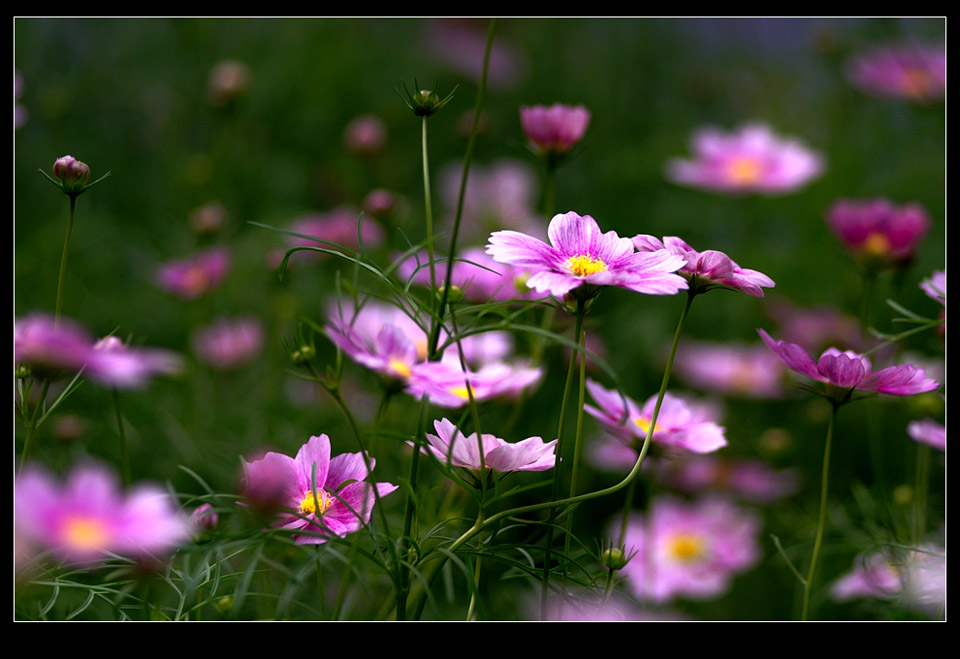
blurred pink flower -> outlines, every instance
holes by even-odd
[[[762,288],[772,288],[776,284],[767,276],[755,270],[742,268],[722,252],[714,250],[698,252],[681,239],[673,236],[664,237],[662,241],[651,235],[639,234],[631,239],[638,252],[654,252],[665,249],[671,253],[683,257],[687,263],[677,271],[688,280],[692,290],[704,292],[716,286],[725,286],[745,293],[754,297],[765,297]]]
[[[663,464],[658,474],[663,483],[668,487],[685,492],[697,492],[708,489],[728,493],[751,502],[768,503],[794,494],[799,488],[799,474],[795,469],[775,470],[762,461],[746,459],[723,459],[712,456],[692,456]]]
[[[782,299],[771,301],[767,307],[769,314],[780,326],[780,334],[783,340],[816,349],[822,350],[830,346],[839,344],[853,346],[858,346],[861,341],[858,321],[830,306],[807,308],[797,307]]]
[[[477,81],[481,78],[487,34],[487,21],[462,17],[430,20],[426,25],[424,41],[435,56],[450,68]],[[503,89],[512,87],[521,79],[525,72],[527,64],[522,54],[501,38],[495,38],[491,49],[487,83],[491,89]]]
[[[224,247],[214,247],[196,253],[187,259],[170,261],[162,265],[157,271],[156,280],[157,285],[164,290],[186,300],[196,299],[215,289],[226,278],[231,266],[230,251]]]
[[[826,214],[827,223],[844,246],[869,267],[875,267],[906,264],[912,261],[917,247],[930,229],[931,221],[925,210],[917,204],[908,204],[898,208],[886,199],[865,200],[867,201],[841,200],[831,205]]]
[[[921,102],[933,102],[942,100],[945,96],[946,74],[946,55],[944,46],[907,43],[893,46],[877,47],[853,57],[846,63],[846,75],[850,82],[862,91],[872,95]]]
[[[208,96],[212,106],[218,108],[224,107],[246,92],[250,84],[251,76],[248,67],[242,62],[235,60],[221,60],[211,70],[208,81]]]
[[[80,370],[86,363],[92,344],[92,338],[87,330],[71,320],[62,317],[58,323],[52,316],[39,312],[34,312],[15,322],[14,333],[14,356],[16,362],[29,365],[31,372],[39,377],[53,377]]]
[[[344,143],[351,152],[361,155],[371,155],[381,151],[386,141],[387,132],[386,127],[382,120],[373,115],[360,115],[351,120],[347,125],[344,132]]]
[[[21,128],[27,121],[29,116],[29,112],[26,107],[19,102],[22,96],[24,84],[23,79],[19,71],[15,70],[14,86],[15,92],[15,100],[14,123],[15,130]]]
[[[880,551],[859,556],[852,570],[834,583],[829,591],[834,601],[843,602],[858,598],[895,599],[908,608],[921,611],[932,617],[942,617],[944,613],[946,581],[945,552],[943,548],[932,545],[926,545],[915,549]]]
[[[920,285],[921,289],[930,297],[939,302],[945,306],[946,294],[946,275],[945,271],[935,271],[930,278],[922,281]]]
[[[924,370],[908,364],[888,367],[874,372],[869,359],[851,351],[842,352],[835,348],[829,348],[822,354],[818,362],[814,362],[808,353],[800,346],[772,339],[763,329],[757,329],[760,336],[777,357],[790,369],[826,385],[824,395],[837,402],[845,402],[854,390],[899,395],[912,395],[937,389],[939,384],[926,376]]]
[[[675,368],[679,376],[690,385],[703,390],[727,395],[754,398],[778,398],[784,394],[783,383],[786,371],[780,361],[761,344],[749,346],[737,344],[690,342],[684,344],[676,355]]]
[[[756,193],[770,195],[784,194],[795,191],[820,175],[825,167],[822,157],[794,139],[779,139],[766,124],[748,124],[730,135],[713,128],[701,128],[693,136],[691,147],[694,155],[693,159],[671,159],[667,165],[667,177],[676,183],[722,193]]]
[[[194,528],[200,531],[212,531],[217,527],[219,520],[218,514],[213,509],[211,504],[207,503],[199,506],[195,509],[191,515],[190,520]]]
[[[364,212],[375,217],[386,215],[394,211],[399,203],[397,195],[385,189],[377,188],[369,192],[364,199],[362,204]]]
[[[495,472],[504,473],[518,471],[543,471],[553,468],[556,462],[555,449],[557,439],[546,443],[539,437],[531,437],[515,443],[510,443],[491,434],[482,434],[483,463],[485,467]],[[477,470],[481,468],[480,454],[476,432],[465,437],[449,420],[445,419],[433,422],[438,435],[427,433],[426,437],[429,443],[421,448],[423,452],[431,454],[439,460],[451,466]]]
[[[525,286],[530,274],[524,269],[506,264],[498,263],[481,248],[467,248],[457,257],[453,265],[451,278],[453,285],[459,287],[468,301],[483,302],[492,300],[503,301],[535,299],[542,296]],[[430,282],[429,258],[425,251],[408,258],[398,267],[397,272],[400,277],[418,284],[429,286]],[[447,260],[436,261],[435,266],[438,287],[446,284],[443,280],[448,267]]]
[[[139,485],[126,496],[120,491],[114,474],[99,466],[85,465],[75,468],[62,486],[42,469],[30,465],[15,482],[15,530],[32,548],[49,550],[59,557],[72,562],[89,563],[107,559],[111,553],[136,558],[156,557],[169,553],[190,537],[190,524],[165,489],[152,485]]]
[[[358,223],[362,214],[357,210],[350,207],[340,207],[328,213],[307,215],[296,220],[290,225],[289,230],[302,235],[289,237],[290,247],[305,246],[333,250],[339,245],[351,250],[359,250]],[[384,240],[384,232],[380,224],[370,218],[363,216],[360,231],[365,249],[378,247]],[[321,258],[328,256],[320,252],[298,251],[290,259]]]
[[[511,364],[500,362],[489,363],[482,366],[477,370],[462,370],[457,362],[450,359],[445,359],[439,362],[423,362],[416,365],[407,384],[407,392],[418,398],[428,396],[432,404],[448,408],[458,408],[468,404],[470,393],[476,401],[483,401],[495,398],[508,398],[518,396],[523,390],[535,385],[541,380],[543,373],[542,369],[522,364]],[[469,381],[470,390],[466,389]]]
[[[684,265],[684,260],[664,250],[638,254],[629,239],[620,237],[613,231],[603,234],[592,216],[581,216],[573,211],[553,217],[548,228],[549,245],[533,237],[514,231],[499,231],[491,234],[486,250],[495,261],[529,269],[533,273],[526,282],[528,287],[560,298],[576,289],[575,295],[590,297],[598,292],[597,287],[617,286],[640,293],[655,295],[671,295],[687,288],[686,280],[673,273]]]
[[[557,103],[552,106],[521,107],[520,112],[521,124],[524,132],[538,153],[564,154],[572,150],[583,138],[589,125],[591,114],[584,106],[570,106]]]
[[[727,445],[723,428],[717,422],[719,415],[718,410],[712,405],[687,401],[668,392],[664,396],[652,437],[653,441],[664,446],[679,448],[698,453],[712,452]],[[596,418],[606,430],[626,443],[635,446],[644,439],[649,431],[657,396],[652,396],[647,400],[642,409],[630,398],[623,399],[615,390],[608,390],[592,380],[588,380],[586,385],[593,399],[599,407],[585,405],[583,409]]]
[[[226,210],[221,203],[214,201],[195,209],[190,215],[189,222],[191,229],[196,233],[202,235],[211,235],[216,233],[222,229],[227,223],[227,214]]]
[[[722,596],[729,588],[732,577],[753,567],[760,559],[759,535],[760,523],[754,514],[722,499],[705,498],[690,504],[665,495],[652,500],[646,517],[636,514],[631,517],[624,540],[625,550],[636,553],[622,571],[630,588],[637,597],[659,603],[670,601],[676,597],[707,599]],[[619,533],[619,519],[610,533],[615,536]]]
[[[371,484],[364,481],[370,474],[363,453],[346,453],[331,458],[331,444],[326,434],[311,437],[294,458],[274,452],[267,452],[261,459],[244,463],[245,479],[245,491],[257,493],[262,490],[275,493],[285,510],[274,523],[275,527],[292,531],[305,531],[309,534],[297,533],[293,536],[297,544],[324,544],[331,533],[341,537],[361,529],[370,522],[375,501],[395,491],[398,486],[384,482]],[[369,470],[374,468],[375,460],[369,456]]]
[[[900,578],[896,568],[890,564],[889,559],[880,553],[859,556],[854,567],[851,571],[833,583],[830,589],[831,598],[839,602],[843,602],[858,598],[864,598],[887,599],[896,597],[901,589]]]
[[[264,333],[261,321],[257,317],[248,316],[230,319],[223,318],[211,325],[198,328],[194,331],[192,339],[194,352],[202,361],[219,370],[229,370],[248,363],[261,352],[264,342]]]
[[[127,346],[116,336],[107,336],[94,344],[88,354],[84,375],[102,385],[119,389],[138,389],[146,387],[152,377],[156,375],[176,375],[183,371],[183,360],[179,355],[165,350]]]
[[[931,419],[923,419],[910,422],[907,427],[907,432],[911,438],[918,442],[929,445],[941,451],[945,451],[946,439],[946,431],[945,426]]]

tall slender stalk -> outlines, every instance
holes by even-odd
[[[55,324],[59,324],[62,310],[63,290],[64,290],[66,267],[75,215],[76,203],[76,195],[68,195],[70,204],[69,209],[68,223],[61,259],[59,272],[55,311]]]
[[[120,403],[120,393],[115,387],[112,391],[120,442],[120,450],[121,470],[124,486],[129,487],[131,483],[131,478],[129,457],[128,446]]]
[[[839,404],[832,402],[832,409],[828,425],[824,451],[822,470],[822,478],[817,531],[810,565],[804,588],[801,617],[804,621],[808,620],[812,588],[825,528],[828,498],[828,484],[831,444]]]

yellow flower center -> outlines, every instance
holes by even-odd
[[[867,236],[862,245],[862,249],[867,255],[875,257],[882,257],[888,254],[891,246],[889,241],[882,233],[874,232]]]
[[[727,165],[726,172],[732,182],[738,185],[748,185],[753,184],[759,181],[763,170],[763,166],[761,162],[755,158],[744,156],[732,159]]]
[[[456,385],[458,386],[449,387],[448,390],[451,393],[465,400],[469,400],[469,393],[467,387],[464,385]]]
[[[100,520],[82,517],[77,517],[69,520],[63,530],[65,540],[70,547],[82,550],[92,550],[104,548],[107,543],[110,535],[108,531]]]
[[[401,360],[394,358],[389,361],[388,366],[389,370],[403,378],[409,378],[412,372],[409,366]]]
[[[640,417],[634,420],[634,422],[637,426],[641,428],[644,433],[649,433],[650,429],[650,424],[651,418],[644,416],[645,417]],[[665,429],[658,423],[654,429],[654,433],[661,432]]]
[[[516,276],[513,281],[514,286],[517,291],[521,293],[525,293],[529,291],[529,287],[527,285],[527,281],[529,278],[529,273],[523,273],[523,274]]]
[[[318,514],[322,515],[332,504],[333,500],[323,489],[319,488],[315,492],[311,490],[306,491],[300,506],[300,512],[305,515],[314,514]],[[319,504],[319,510],[316,508]]]
[[[702,537],[690,534],[679,534],[671,539],[668,548],[671,556],[675,559],[682,562],[692,562],[698,559],[702,554],[705,548],[705,543]]]
[[[567,261],[567,266],[573,274],[582,277],[607,270],[607,265],[603,260],[593,257],[588,254],[570,256]]]

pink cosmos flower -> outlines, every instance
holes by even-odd
[[[673,461],[659,469],[659,477],[667,487],[686,492],[696,492],[708,489],[725,492],[748,501],[759,503],[769,503],[793,494],[799,489],[799,474],[795,469],[775,470],[762,461],[747,459],[721,459],[714,456],[692,456],[688,459]]]
[[[451,280],[454,286],[460,288],[466,300],[484,302],[492,300],[503,301],[534,299],[540,296],[525,285],[530,274],[524,269],[496,262],[480,248],[470,248],[463,251],[453,264]],[[398,275],[406,280],[410,280],[421,285],[430,285],[429,259],[425,251],[405,260],[397,269]],[[449,264],[445,261],[435,263],[437,282],[438,287],[445,285],[443,280]]]
[[[927,545],[917,549],[902,551],[884,551],[867,554],[858,557],[852,570],[834,583],[829,591],[835,601],[843,602],[858,598],[895,599],[909,608],[919,610],[933,617],[942,616],[944,611],[946,579],[945,568],[945,553],[942,547]]]
[[[694,156],[692,160],[674,159],[667,163],[667,177],[676,183],[722,193],[756,193],[770,195],[785,194],[796,190],[821,174],[824,169],[823,157],[809,149],[796,139],[779,139],[768,126],[760,124],[748,124],[732,134],[726,134],[714,128],[702,128],[694,134],[691,146]]]
[[[206,503],[197,507],[190,516],[190,521],[194,528],[200,531],[212,531],[217,527],[219,520],[218,514],[214,510],[212,504]]]
[[[197,253],[187,259],[170,261],[159,268],[156,275],[156,283],[162,289],[185,300],[197,299],[213,290],[222,282],[229,272],[231,264],[230,252],[224,247],[215,247]]]
[[[898,572],[894,566],[890,564],[889,558],[880,553],[859,556],[853,569],[831,585],[830,590],[831,598],[836,601],[843,602],[859,598],[887,599],[896,597],[901,590],[901,584]]]
[[[932,391],[940,386],[936,381],[926,377],[924,370],[908,364],[889,367],[873,372],[869,359],[857,353],[830,348],[825,351],[816,363],[801,346],[772,339],[763,329],[757,330],[766,344],[788,368],[827,385],[825,395],[839,402],[845,401],[853,390],[900,395],[910,395]]]
[[[557,103],[550,107],[544,106],[521,107],[520,114],[523,131],[539,153],[561,154],[569,152],[581,141],[589,125],[591,114],[584,106],[570,106]]]
[[[371,155],[380,151],[385,144],[387,132],[385,124],[377,117],[373,115],[360,115],[349,122],[345,128],[343,140],[350,151],[359,155]]]
[[[678,237],[664,237],[662,241],[651,235],[639,234],[631,239],[638,252],[654,252],[665,249],[671,253],[683,257],[687,263],[677,271],[687,279],[694,290],[705,291],[717,286],[726,286],[743,292],[754,297],[764,297],[762,289],[776,286],[772,279],[760,272],[750,269],[741,268],[724,253],[716,250],[709,250],[699,253]]]
[[[196,329],[192,338],[194,351],[200,359],[219,370],[229,370],[246,364],[259,354],[263,347],[264,341],[263,325],[257,317],[248,316],[231,319],[222,318],[210,326],[206,326]]]
[[[484,467],[493,471],[503,473],[518,471],[543,471],[553,468],[556,462],[555,449],[557,439],[546,443],[539,437],[531,437],[516,443],[510,443],[491,434],[481,434]],[[427,433],[426,437],[429,443],[421,449],[426,453],[430,453],[439,460],[451,466],[477,470],[481,469],[480,452],[476,432],[465,437],[447,418],[433,423],[438,435]]]
[[[78,371],[85,365],[92,342],[92,338],[84,328],[69,319],[63,318],[58,322],[51,316],[39,312],[35,312],[16,321],[14,331],[15,362],[29,365],[33,373],[39,376],[48,376],[52,377],[66,373]]]
[[[423,362],[415,366],[408,382],[407,392],[418,398],[428,396],[432,404],[449,408],[458,408],[468,404],[471,392],[475,401],[483,401],[495,398],[508,398],[518,396],[522,391],[535,385],[541,380],[543,373],[542,369],[521,364],[509,364],[500,362],[487,364],[474,371],[461,369],[459,363],[446,358],[439,362]],[[471,388],[468,392],[467,382]]]
[[[636,554],[622,570],[634,595],[659,603],[666,602],[678,596],[694,599],[706,599],[720,596],[728,590],[733,575],[747,570],[757,563],[760,557],[760,548],[757,539],[760,529],[759,521],[755,515],[722,499],[709,497],[690,504],[665,495],[652,500],[647,516],[634,515],[629,521],[624,539],[625,549]],[[619,519],[611,530],[613,537],[619,534]]]
[[[147,386],[152,376],[159,375],[177,375],[183,370],[183,361],[179,355],[165,350],[150,348],[131,347],[124,344],[117,336],[107,336],[97,342],[87,354],[87,361],[84,375],[102,385],[119,389],[141,389]]]
[[[111,553],[136,558],[155,557],[169,553],[190,537],[190,522],[182,515],[166,490],[155,485],[139,485],[126,496],[121,492],[116,477],[102,466],[84,465],[74,469],[62,485],[47,473],[37,467],[29,466],[15,482],[15,523],[17,535],[22,537],[30,547],[45,549],[70,562],[89,563],[107,559]]]
[[[549,245],[537,239],[515,231],[499,231],[491,234],[486,250],[497,262],[528,268],[533,273],[526,282],[527,286],[542,293],[548,292],[558,299],[577,288],[575,295],[593,296],[599,286],[618,286],[641,293],[656,295],[671,295],[687,288],[686,280],[673,273],[685,264],[683,258],[662,250],[656,252],[636,253],[629,238],[622,238],[612,231],[602,234],[595,220],[590,216],[581,216],[574,212],[554,216],[548,228]]]
[[[931,298],[938,301],[945,306],[946,294],[946,275],[945,271],[935,271],[931,277],[922,281],[920,285],[921,289]]]
[[[260,481],[268,480],[268,490],[273,491],[278,483],[282,483],[282,491],[278,497],[287,511],[280,514],[273,526],[292,531],[305,531],[309,534],[297,534],[293,536],[297,544],[324,544],[331,533],[341,537],[359,530],[369,523],[376,500],[394,492],[398,486],[384,482],[371,484],[364,482],[369,473],[363,453],[347,453],[330,458],[331,449],[329,437],[323,434],[311,437],[294,458],[276,452],[268,452],[261,459],[245,463],[245,490],[256,492],[262,489]],[[369,470],[375,467],[375,459],[369,457]]]
[[[911,261],[918,246],[929,230],[932,222],[925,210],[917,204],[908,204],[898,208],[886,199],[866,200],[868,201],[841,200],[834,203],[826,213],[827,223],[845,247],[868,266],[901,265]]]
[[[689,402],[667,392],[664,397],[651,440],[665,446],[675,447],[698,453],[708,453],[727,445],[723,428],[717,424],[718,412],[712,405]],[[616,391],[608,389],[589,379],[586,385],[597,406],[585,405],[583,409],[599,420],[606,430],[626,443],[635,445],[643,440],[649,431],[657,396],[649,397],[642,409],[630,398],[622,399]]]
[[[436,19],[426,22],[423,40],[433,54],[448,67],[476,81],[481,79],[486,45],[487,23],[481,19],[461,18]],[[496,38],[492,45],[488,70],[488,84],[491,89],[503,89],[513,87],[525,73],[527,63],[522,54],[501,38]]]
[[[846,64],[846,75],[851,83],[864,92],[877,96],[921,102],[934,102],[944,99],[946,76],[945,47],[938,45],[902,44],[896,46],[878,47],[854,57]]]
[[[910,437],[916,441],[933,447],[941,451],[945,451],[946,437],[946,433],[945,426],[931,419],[923,419],[910,422],[907,427],[907,431]]]
[[[728,395],[755,398],[778,398],[784,394],[783,380],[786,372],[781,362],[763,346],[759,344],[751,346],[732,344],[689,342],[677,353],[675,364],[677,374],[690,385],[703,390]]]
[[[361,215],[359,211],[349,207],[340,207],[328,213],[307,215],[294,221],[288,229],[302,236],[290,236],[290,247],[306,246],[333,250],[338,245],[355,250],[359,249],[358,230],[358,220]],[[384,231],[378,223],[363,216],[360,231],[365,249],[378,247],[384,240]],[[300,251],[293,255],[291,259],[325,258],[326,254],[319,252]]]

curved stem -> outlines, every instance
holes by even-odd
[[[804,589],[801,619],[805,621],[808,619],[812,587],[825,528],[827,510],[829,463],[833,431],[839,405],[833,404],[827,430],[822,469],[822,478],[820,498],[820,507],[817,530],[809,571],[804,585]]]
[[[70,204],[68,222],[61,259],[59,272],[55,311],[55,324],[59,324],[62,308],[63,291],[65,282],[66,267],[75,215],[76,199],[76,195],[69,195]]]

